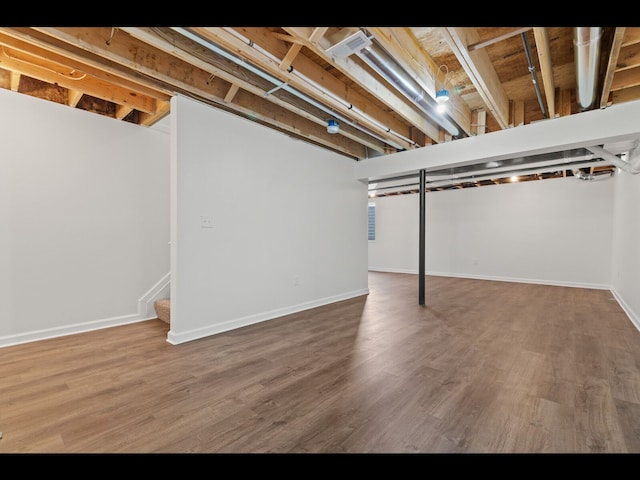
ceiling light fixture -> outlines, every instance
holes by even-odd
[[[449,94],[448,89],[444,88],[439,90],[436,93],[436,100],[438,104],[443,103],[449,101]]]
[[[333,119],[329,119],[327,125],[327,132],[331,134],[336,134],[339,130],[339,124]]]
[[[444,88],[439,90],[436,93],[436,100],[437,104],[436,109],[438,112],[443,113],[446,109],[446,104],[449,100],[449,93],[447,89]]]
[[[447,88],[448,79],[449,75],[449,71],[447,66],[443,64],[438,69],[438,74],[440,74],[440,71],[444,71],[444,77],[441,83],[442,87],[436,90],[436,94],[435,99],[437,104],[436,109],[440,114],[446,111],[447,107],[446,104],[450,101],[449,91]],[[438,79],[436,76],[436,83]]]

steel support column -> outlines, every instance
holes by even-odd
[[[420,180],[419,191],[420,203],[419,214],[420,218],[419,223],[419,305],[425,306],[425,246],[426,214],[425,210],[426,184],[426,172],[424,169],[420,171]]]

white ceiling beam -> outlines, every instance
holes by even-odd
[[[427,172],[445,168],[462,166],[517,157],[556,152],[569,149],[602,145],[611,153],[620,153],[625,150],[616,151],[616,145],[621,148],[640,142],[640,100],[610,106],[603,109],[597,109],[529,124],[519,127],[461,139],[454,142],[446,142],[426,148],[390,154],[383,157],[374,157],[360,161],[355,166],[355,175],[358,180],[379,180],[400,175],[415,174],[424,168]]]

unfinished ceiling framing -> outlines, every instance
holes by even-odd
[[[0,27],[0,87],[142,126],[151,126],[169,113],[171,97],[180,93],[357,161],[491,133],[640,99],[640,27],[470,27],[423,26],[392,27],[232,26],[226,27]],[[556,165],[541,158],[457,169],[430,173],[429,190],[494,185],[517,176],[520,181],[572,176],[589,181],[613,175],[615,163],[593,152],[567,151],[579,160]],[[412,191],[411,182],[400,179],[389,184],[385,194]],[[437,92],[447,91],[446,111],[439,114]],[[407,183],[405,190],[392,183]]]

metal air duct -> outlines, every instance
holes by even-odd
[[[417,81],[405,70],[376,42],[374,36],[369,36],[362,30],[358,30],[326,50],[334,59],[341,59],[355,54],[413,103],[434,122],[454,137],[465,137],[466,135],[461,129],[444,114],[436,112],[437,102],[423,90]]]
[[[600,55],[600,42],[603,30],[599,27],[576,27],[574,30],[574,55],[576,70],[577,92],[577,101],[580,111],[584,111],[593,109],[596,102],[596,96],[598,72]]]
[[[356,52],[358,56],[402,93],[405,97],[412,101],[424,113],[434,122],[445,130],[454,137],[467,137],[463,130],[445,115],[437,113],[435,100],[422,89],[417,81],[410,75],[379,45],[374,41],[369,45]]]

